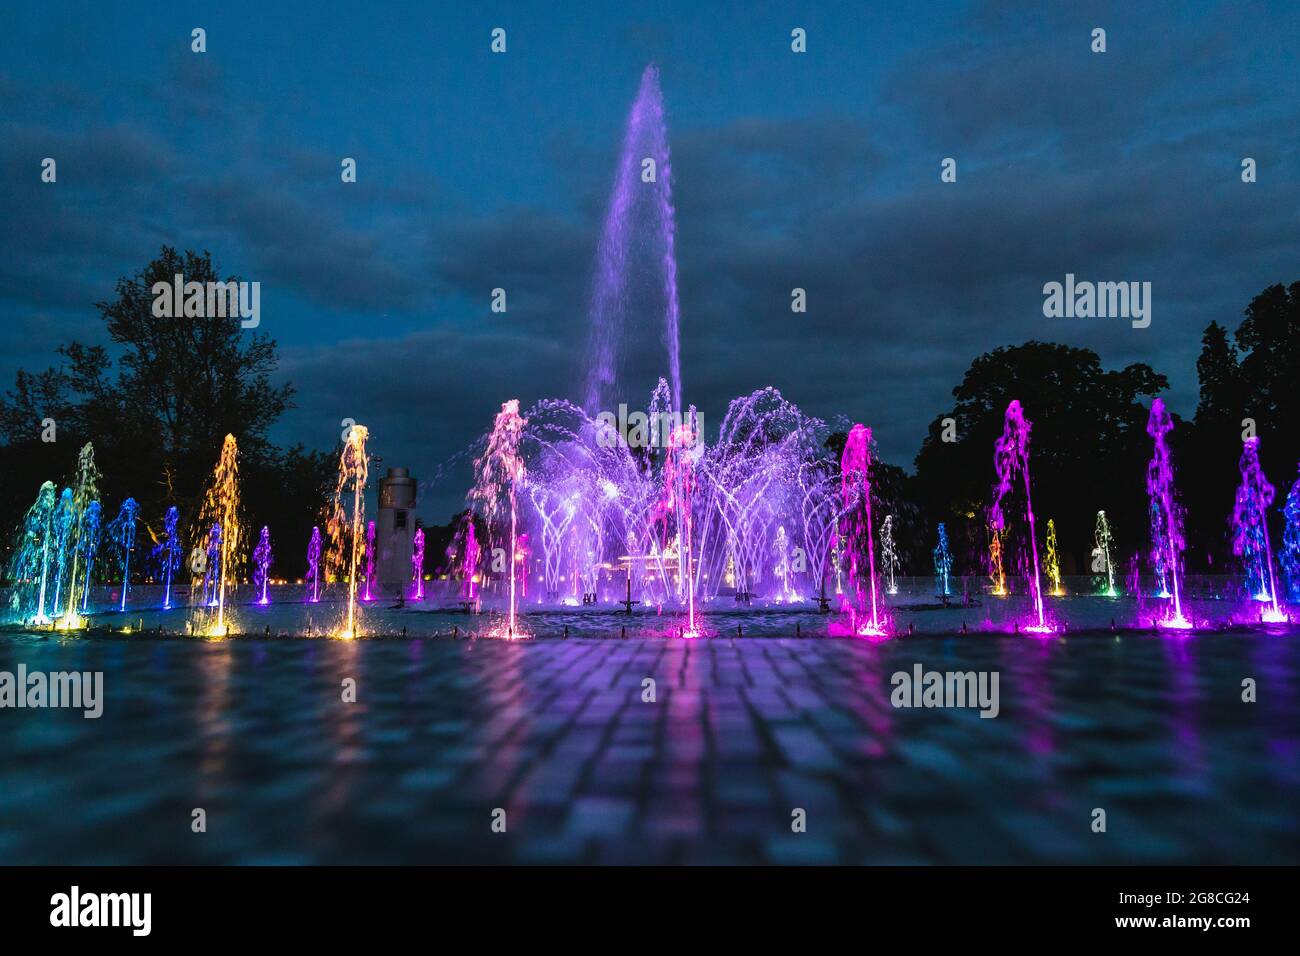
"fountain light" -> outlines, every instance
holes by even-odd
[[[1005,413],[1004,431],[995,444],[995,469],[998,479],[990,512],[991,524],[998,539],[1007,527],[1004,503],[1019,479],[1023,486],[1025,515],[1027,520],[1029,545],[1029,555],[1021,554],[1021,561],[1030,590],[1034,615],[1032,633],[1053,633],[1046,619],[1040,580],[1040,569],[1033,508],[1029,442],[1032,424],[1025,418],[1019,400],[1011,400]]]
[[[338,476],[330,517],[327,526],[330,544],[327,565],[336,575],[342,573],[345,566],[348,591],[346,618],[338,636],[349,639],[357,635],[357,584],[359,559],[363,550],[364,492],[368,477],[369,456],[367,451],[368,431],[365,425],[353,424],[349,429],[340,456]]]

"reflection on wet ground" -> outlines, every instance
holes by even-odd
[[[1069,636],[1046,641],[997,635],[914,637],[876,643],[850,639],[566,640],[294,640],[98,639],[0,635],[0,671],[103,670],[105,713],[96,721],[69,710],[0,710],[0,863],[560,862],[803,863],[1295,863],[1300,856],[1300,717],[1296,636],[1220,634],[1177,639],[1143,635]],[[975,709],[894,709],[890,677],[919,663],[928,671],[999,671],[1000,715],[982,720]],[[206,809],[207,833],[191,832],[191,812]],[[1107,811],[1107,832],[1092,833],[1093,808]],[[1257,703],[1242,703],[1244,678],[1257,681]],[[793,810],[806,811],[807,832],[791,833]],[[506,833],[491,829],[495,808],[505,809]],[[357,702],[342,701],[346,678],[356,680]],[[655,702],[643,702],[645,678],[655,680]]]

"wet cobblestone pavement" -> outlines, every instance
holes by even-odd
[[[850,639],[542,640],[227,641],[0,637],[0,670],[103,670],[106,704],[98,721],[69,710],[0,710],[0,863],[984,863],[1295,863],[1300,857],[1300,715],[1296,637],[1218,635],[1179,640],[1151,637],[927,637],[875,643]],[[983,720],[975,709],[897,709],[890,704],[891,675],[919,663],[927,670],[1000,672],[1000,714]],[[1258,703],[1241,702],[1241,681],[1256,679]],[[206,810],[207,832],[191,832],[193,809]],[[1107,832],[1093,833],[1092,810],[1106,809]],[[347,678],[356,680],[356,703],[341,700]],[[806,833],[791,832],[794,811],[806,814]],[[497,808],[504,810],[505,833],[492,830]],[[655,701],[644,701],[646,678],[655,680]]]

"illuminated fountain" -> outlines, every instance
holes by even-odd
[[[509,540],[509,459],[518,458],[513,474],[520,478],[515,513],[518,556],[524,534],[541,543],[541,601],[576,604],[606,587],[602,600],[681,609],[683,620],[663,632],[674,636],[705,633],[703,609],[725,587],[736,589],[732,600],[745,600],[757,588],[778,599],[822,591],[839,522],[841,463],[826,452],[831,432],[823,422],[807,417],[772,388],[732,401],[714,442],[707,445],[698,437],[698,417],[667,412],[667,384],[661,380],[643,417],[668,414],[660,429],[644,429],[651,454],[601,418],[593,420],[577,404],[545,399],[519,416],[517,442],[506,442],[499,427],[483,438],[476,487],[469,498],[480,514],[464,523],[457,562],[463,600],[492,599],[491,590],[480,592],[472,582],[486,526],[489,542]],[[497,593],[504,610],[509,608],[508,581],[503,574]],[[787,561],[781,562],[779,538],[785,528]],[[516,565],[520,595],[528,567]],[[506,573],[505,559],[493,559],[494,570]]]
[[[1141,585],[1141,577],[1142,557],[1140,553],[1134,553],[1130,559],[1128,572],[1125,581],[1128,593],[1136,598],[1139,619],[1144,608],[1144,597]]]
[[[1047,532],[1044,563],[1044,572],[1048,580],[1050,588],[1049,592],[1052,596],[1059,597],[1063,595],[1056,530],[1053,519],[1049,519],[1047,525]]]
[[[81,545],[86,566],[83,581],[81,611],[84,615],[89,609],[89,603],[93,571],[100,541],[100,528],[102,517],[102,510],[99,501],[91,501],[87,508],[85,519],[85,534]]]
[[[590,309],[591,331],[588,347],[588,378],[584,404],[589,413],[616,407],[618,399],[610,394],[615,383],[620,337],[634,309],[628,293],[632,253],[651,243],[659,268],[658,283],[663,295],[664,339],[668,354],[671,408],[681,410],[679,314],[675,251],[675,211],[673,206],[670,156],[658,68],[649,64],[642,74],[638,93],[629,114],[614,185],[598,247],[594,290]],[[654,163],[654,180],[648,183],[644,180],[646,159]],[[638,231],[639,219],[648,222],[650,228]]]
[[[1148,465],[1146,483],[1150,503],[1153,563],[1164,571],[1165,584],[1170,602],[1166,615],[1159,623],[1161,627],[1183,630],[1191,629],[1192,624],[1184,614],[1182,606],[1182,555],[1186,547],[1183,529],[1183,514],[1175,493],[1173,467],[1167,437],[1173,428],[1173,421],[1162,400],[1154,398],[1146,430],[1153,440],[1153,455]]]
[[[313,527],[309,542],[307,553],[307,562],[308,566],[306,579],[307,595],[307,602],[316,603],[320,601],[320,562],[322,551],[322,537],[319,527]]]
[[[953,558],[949,546],[949,542],[945,522],[939,522],[937,530],[937,543],[933,553],[935,568],[936,580],[939,596],[950,596],[950,579],[953,562]]]
[[[878,638],[887,636],[876,579],[870,477],[870,456],[871,430],[862,424],[855,424],[848,434],[841,460],[841,519],[839,537],[844,547],[848,588],[841,600],[841,610],[848,635]]]
[[[21,524],[10,565],[10,578],[14,583],[10,601],[12,609],[23,619],[30,617],[37,624],[48,624],[51,618],[45,613],[51,563],[57,561],[57,546],[53,542],[55,532],[56,486],[47,480],[40,486],[36,500],[26,513]]]
[[[518,399],[503,403],[496,417],[483,455],[474,462],[478,478],[469,497],[483,506],[491,540],[499,524],[508,519],[507,549],[508,589],[508,615],[504,630],[497,629],[497,635],[511,638],[523,636],[517,627],[517,564],[515,557],[518,547],[518,493],[526,478],[527,470],[519,449],[527,419],[520,416]]]
[[[200,511],[197,528],[208,529],[208,552],[202,562],[192,562],[192,591],[198,590],[205,577],[210,581],[209,605],[196,605],[191,611],[191,629],[193,633],[210,637],[224,637],[231,631],[226,608],[226,594],[236,583],[240,562],[240,542],[242,537],[238,467],[238,450],[235,437],[229,433],[224,439],[218,461]]]
[[[1259,462],[1257,436],[1244,439],[1239,466],[1242,481],[1237,490],[1233,516],[1233,552],[1241,558],[1246,572],[1247,588],[1254,600],[1266,606],[1260,618],[1267,623],[1284,623],[1286,619],[1278,600],[1266,512],[1274,501],[1275,490],[1264,475]]]
[[[423,528],[417,528],[414,534],[412,558],[412,576],[411,599],[419,601],[423,601],[425,597],[424,584],[425,536]]]
[[[1297,479],[1290,490],[1284,506],[1285,523],[1280,561],[1287,582],[1289,599],[1293,601],[1300,601],[1300,479]]]
[[[1006,505],[1010,496],[1016,492],[1017,479],[1023,487],[1024,503],[1028,535],[1028,548],[1021,549],[1019,562],[1026,578],[1032,603],[1032,617],[1025,629],[1034,634],[1051,634],[1055,629],[1046,619],[1040,580],[1040,564],[1038,555],[1034,512],[1032,502],[1029,451],[1031,423],[1025,418],[1019,400],[1012,400],[1005,414],[1003,435],[995,443],[995,469],[998,479],[990,512],[991,524],[999,536],[1007,527]]]
[[[599,245],[589,314],[590,333],[584,403],[544,399],[522,414],[517,402],[506,403],[479,451],[469,503],[474,510],[459,540],[458,568],[463,601],[499,604],[504,619],[491,633],[520,637],[519,601],[585,604],[613,601],[655,609],[680,608],[683,618],[662,633],[691,636],[704,633],[704,608],[725,587],[737,603],[761,594],[781,602],[820,592],[823,598],[839,522],[840,463],[826,453],[830,431],[823,422],[805,416],[775,389],[763,389],[732,401],[712,443],[705,444],[701,419],[681,399],[675,233],[668,146],[658,71],[647,68],[632,107]],[[629,408],[625,394],[616,394],[618,367],[647,343],[623,340],[645,326],[644,316],[662,317],[667,367],[645,406]],[[539,553],[540,595],[533,599],[529,547]],[[478,553],[491,551],[492,578],[484,579]]]
[[[214,523],[209,530],[205,551],[200,544],[196,546],[192,556],[191,571],[202,578],[202,594],[200,603],[206,607],[216,607],[218,603],[217,591],[219,582],[221,543],[221,524]]]
[[[461,597],[468,602],[477,602],[477,586],[479,551],[476,533],[472,517],[467,517],[464,533],[464,540],[461,564]]]
[[[364,492],[368,477],[369,456],[366,449],[368,430],[364,425],[353,425],[349,430],[340,457],[339,470],[331,514],[327,526],[330,544],[327,559],[329,568],[337,575],[345,566],[348,591],[346,620],[337,636],[344,639],[351,639],[358,636],[356,622],[357,574],[360,555],[363,550]]]
[[[170,506],[166,512],[164,518],[164,528],[165,540],[155,548],[155,556],[161,560],[165,579],[165,585],[163,609],[171,609],[171,589],[173,574],[180,567],[181,553],[176,547],[179,512],[177,506]]]
[[[90,503],[98,499],[97,485],[99,473],[95,463],[93,446],[87,442],[79,452],[77,470],[69,505],[67,538],[64,547],[71,556],[71,572],[68,577],[68,600],[65,613],[56,625],[62,629],[73,629],[83,626],[83,620],[77,610],[78,567],[83,537],[88,530],[85,526],[85,516]]]
[[[73,491],[70,487],[65,487],[59,496],[52,518],[54,553],[54,584],[51,611],[53,616],[58,617],[63,607],[62,599],[63,587],[69,573],[68,564],[70,558],[69,544],[74,518]]]
[[[773,574],[776,585],[775,599],[777,603],[799,602],[800,598],[794,588],[789,539],[783,524],[778,529],[774,546],[774,557]]]
[[[693,422],[687,421],[670,432],[664,467],[664,497],[660,504],[664,530],[662,540],[667,544],[670,518],[675,521],[679,595],[684,589],[687,608],[687,620],[681,637],[693,638],[704,634],[696,615],[696,573],[697,569],[695,513],[697,482],[696,468],[702,456],[703,446]]]
[[[992,595],[1003,596],[1007,594],[1006,578],[1003,557],[1004,531],[990,525],[989,529],[989,575]]]
[[[898,590],[896,579],[900,562],[893,535],[893,515],[886,515],[882,523],[881,536],[881,556],[886,585],[886,593],[890,595],[896,595]]]
[[[270,604],[268,591],[269,579],[269,568],[272,558],[272,552],[268,527],[264,526],[261,530],[259,540],[254,549],[253,556],[254,571],[253,578],[255,599],[257,604],[264,605]]]
[[[1111,556],[1112,532],[1105,510],[1099,510],[1097,514],[1094,537],[1093,562],[1093,572],[1105,575],[1105,587],[1101,592],[1105,597],[1117,597],[1114,578],[1114,569]]]
[[[375,578],[376,544],[376,526],[374,521],[368,521],[367,526],[365,550],[366,558],[366,571],[365,588],[362,598],[365,602],[373,600],[373,585]]]
[[[125,611],[129,591],[130,573],[130,557],[135,544],[136,526],[139,510],[139,506],[135,499],[128,497],[121,505],[118,516],[109,526],[109,538],[120,550],[122,561],[122,580],[119,610]],[[98,502],[92,502],[87,511],[86,538],[91,535],[90,520],[93,511],[96,533],[98,525]],[[93,545],[86,547],[87,563],[86,588],[89,589],[89,574],[93,553]]]

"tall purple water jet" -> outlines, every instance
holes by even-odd
[[[363,600],[368,601],[373,599],[372,585],[375,578],[376,542],[376,526],[374,521],[370,521],[367,526],[366,541],[365,547],[366,551],[366,580],[364,592],[362,596]]]
[[[1183,514],[1175,494],[1174,473],[1167,437],[1173,428],[1173,421],[1162,400],[1158,397],[1153,400],[1147,427],[1154,444],[1153,455],[1148,465],[1146,481],[1150,504],[1153,564],[1165,572],[1165,580],[1170,600],[1168,612],[1160,624],[1165,628],[1188,629],[1192,626],[1182,612],[1182,555],[1186,547],[1183,526]]]
[[[841,515],[838,533],[847,565],[847,591],[841,595],[841,610],[848,635],[882,638],[886,633],[881,611],[876,578],[874,536],[872,521],[870,462],[871,430],[861,423],[854,425],[848,433],[841,460]]]
[[[664,339],[667,350],[673,409],[681,409],[679,310],[675,248],[675,212],[672,199],[671,164],[658,67],[651,64],[643,72],[638,93],[629,115],[613,189],[598,248],[598,262],[590,310],[589,365],[584,404],[589,414],[615,406],[608,395],[616,380],[620,343],[629,312],[629,258],[634,249],[634,222],[638,200],[646,200],[657,239],[664,301]],[[647,182],[648,160],[653,160],[653,180]]]
[[[257,603],[261,605],[269,604],[268,586],[269,582],[269,568],[272,558],[272,552],[268,526],[264,526],[261,530],[258,542],[253,553],[254,575],[254,591]]]
[[[1025,628],[1034,633],[1052,633],[1054,629],[1046,620],[1040,578],[1040,564],[1037,548],[1035,518],[1032,502],[1029,454],[1031,423],[1025,418],[1019,400],[1011,400],[1005,414],[1003,435],[995,442],[995,470],[998,480],[990,510],[990,522],[998,535],[1007,527],[1005,508],[1006,499],[1014,490],[1017,478],[1021,478],[1025,500],[1025,512],[1027,518],[1030,556],[1027,563],[1022,553],[1020,563],[1030,586],[1034,615],[1034,620]]]
[[[424,587],[425,534],[423,528],[416,528],[413,539],[412,566],[412,578],[411,599],[419,601],[424,601]]]
[[[306,577],[308,592],[307,600],[311,603],[317,603],[320,598],[320,571],[319,567],[322,550],[322,537],[319,527],[313,527],[307,552],[307,558],[308,568]]]
[[[1286,619],[1279,606],[1267,520],[1267,511],[1274,501],[1275,490],[1264,474],[1259,462],[1257,436],[1244,439],[1239,466],[1241,481],[1236,494],[1233,517],[1233,539],[1234,553],[1241,557],[1246,570],[1248,588],[1255,600],[1269,605],[1262,615],[1265,622],[1282,623]]]

